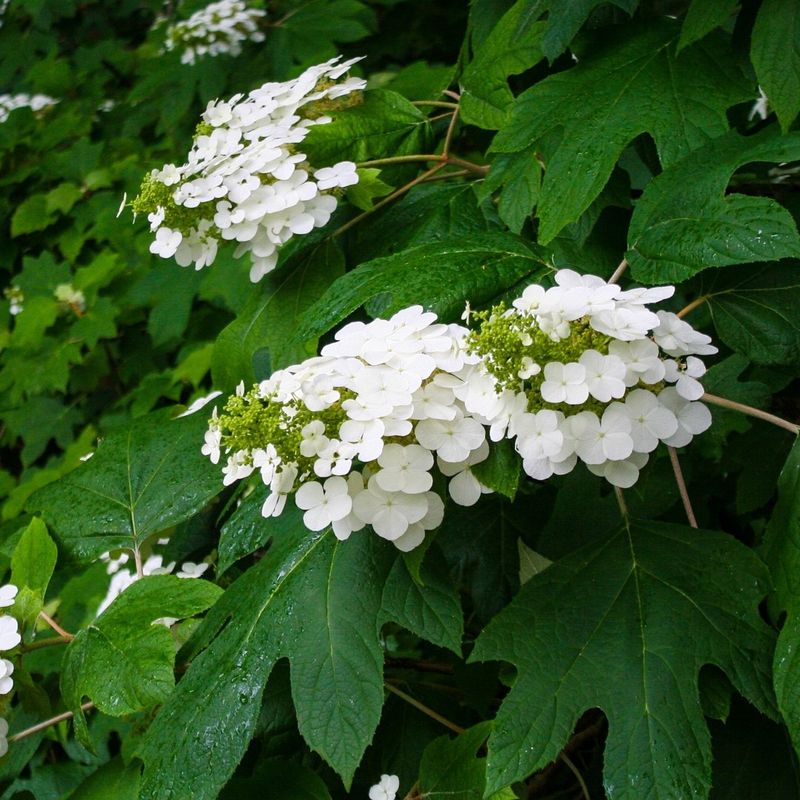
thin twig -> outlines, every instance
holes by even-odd
[[[460,106],[457,106],[453,113],[446,133],[442,150],[442,157],[446,160],[449,156],[449,152],[456,125],[459,117]]]
[[[796,434],[800,434],[800,425],[796,424],[777,416],[753,407],[740,403],[710,394],[704,393],[700,400],[705,401],[718,406],[738,411],[745,414],[768,422]]]
[[[385,687],[390,691],[412,706],[457,734],[463,733],[465,729],[457,725],[435,711],[401,690],[389,682],[384,682]]]
[[[460,94],[454,91],[450,90],[445,90],[441,93],[453,99],[457,102],[459,102],[461,98]]]
[[[331,234],[332,238],[340,235],[348,230],[370,215],[391,202],[395,199],[408,191],[413,187],[446,166],[446,164],[442,163],[427,171],[398,189],[394,192],[381,200],[370,209],[363,212],[347,222]]]
[[[626,259],[624,257],[623,259],[615,270],[612,275],[608,280],[608,284],[614,284],[618,282],[627,269],[629,265]]]
[[[427,162],[457,165],[477,174],[484,175],[489,171],[489,166],[485,165],[480,165],[457,156],[438,154],[411,154],[409,155],[393,156],[389,157],[364,161],[357,164],[358,167],[386,166],[386,165],[419,162]]]
[[[73,636],[57,636],[37,640],[29,643],[24,643],[20,645],[20,652],[25,653],[49,647],[68,644],[73,640]]]
[[[43,610],[41,610],[38,615],[57,633],[61,636],[69,640],[74,639],[74,635],[70,633],[63,628],[51,617]]]
[[[691,302],[678,312],[677,317],[682,318],[698,307],[706,302],[710,299],[711,295],[702,295]]]
[[[698,524],[692,506],[680,464],[677,451],[674,447],[668,446],[667,447],[673,471],[680,495],[689,524],[693,528],[698,528]]]
[[[72,718],[74,715],[72,711],[66,711],[49,719],[32,726],[8,738],[8,742],[15,742],[25,738],[60,722]],[[94,707],[94,703],[90,701],[83,704],[80,707],[82,711],[86,711]]]
[[[420,100],[416,101],[412,101],[412,104],[416,106],[430,106],[454,109],[458,109],[458,104],[453,102],[429,100]]]
[[[402,800],[415,800],[418,796],[417,791],[418,793],[418,783],[415,783],[411,788],[408,793]]]
[[[583,777],[577,767],[565,752],[562,751],[559,755],[560,759],[564,762],[576,778],[581,788],[583,794],[586,800],[592,800],[587,786]]]
[[[463,177],[473,174],[468,170],[458,170],[456,171],[448,172],[439,174],[426,179],[421,183],[427,183]]]

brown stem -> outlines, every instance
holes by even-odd
[[[442,157],[446,160],[449,156],[449,152],[458,118],[459,116],[460,106],[457,106],[453,113],[446,133],[442,150]]]
[[[69,640],[74,639],[74,635],[68,632],[63,628],[51,617],[43,610],[41,610],[38,615],[59,635]]]
[[[450,164],[460,166],[476,174],[483,176],[489,171],[489,167],[485,165],[480,165],[453,155],[433,154],[412,154],[410,155],[394,156],[378,159],[370,160],[358,163],[357,167],[384,166],[394,164],[422,162],[431,162],[443,164]]]
[[[9,743],[15,742],[25,738],[47,728],[60,722],[71,718],[74,716],[72,711],[66,711],[49,719],[32,726],[8,738]],[[84,711],[94,708],[94,702],[86,702],[79,707]]]
[[[678,312],[677,317],[682,318],[698,307],[706,302],[710,299],[711,295],[702,295],[691,302]]]
[[[472,174],[470,170],[458,170],[456,171],[448,172],[439,174],[426,179],[421,182],[427,183],[463,177]]]
[[[677,451],[674,447],[668,446],[667,447],[673,471],[683,505],[689,524],[693,528],[698,528],[698,524],[694,513],[680,464]]]
[[[622,517],[627,525],[629,518],[629,512],[622,489],[618,486],[614,486],[615,495]]]
[[[459,102],[461,98],[460,94],[454,91],[450,90],[445,90],[441,93],[446,96],[450,97],[457,102]]]
[[[453,102],[429,100],[419,100],[417,101],[412,101],[412,104],[418,106],[431,106],[452,109],[454,110],[458,108],[458,104]]]
[[[559,757],[571,771],[580,785],[583,794],[586,800],[591,800],[591,797],[588,788],[584,779],[577,767],[567,754],[562,751],[559,755]]]
[[[438,722],[457,734],[463,733],[464,729],[457,725],[427,706],[401,690],[389,682],[384,682],[386,689],[431,718]]]
[[[455,673],[452,665],[444,663],[419,660],[407,658],[387,658],[384,665],[388,668],[413,669],[417,671],[451,675]]]
[[[398,189],[377,203],[370,209],[363,212],[347,222],[331,234],[332,238],[338,236],[345,232],[373,213],[408,191],[413,187],[446,166],[446,164],[441,163],[427,171]]]
[[[608,280],[608,283],[611,284],[617,283],[627,269],[629,265],[626,259],[624,257],[623,259],[615,270],[612,275]]]
[[[144,577],[143,564],[140,549],[138,543],[134,541],[133,551],[136,569],[137,578],[140,579]]]
[[[800,434],[800,426],[782,418],[756,408],[740,403],[710,394],[704,393],[700,400],[708,402],[731,410],[735,410],[745,414],[768,422],[796,434]]]

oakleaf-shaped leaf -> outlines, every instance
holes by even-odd
[[[75,714],[76,733],[85,744],[91,742],[80,706],[84,696],[88,696],[102,712],[118,716],[138,711],[165,700],[174,686],[173,666],[176,646],[167,626],[152,623],[162,617],[184,618],[203,611],[213,604],[222,591],[210,581],[182,579],[171,575],[147,576],[131,585],[89,626],[79,631],[67,649],[61,676],[61,691],[67,705]]]
[[[484,722],[467,729],[455,738],[444,736],[437,738],[427,746],[421,760],[418,785],[420,796],[434,800],[456,797],[466,800],[481,800],[484,796],[484,790],[486,782],[486,756],[478,758],[477,752],[490,733],[490,723]]]
[[[662,165],[669,166],[693,149],[728,130],[726,110],[735,103],[748,99],[752,93],[726,42],[713,35],[675,55],[676,26],[666,23],[648,27],[632,35],[629,26],[616,35],[605,34],[603,46],[568,70],[550,76],[518,96],[508,122],[500,131],[491,148],[497,152],[520,152],[559,128],[564,128],[553,153],[547,154],[545,176],[539,199],[540,242],[549,242],[565,225],[576,220],[602,190],[625,146],[645,131],[653,135]]]
[[[342,777],[347,786],[379,721],[384,698],[382,676],[383,659],[378,628],[382,588],[393,557],[392,546],[370,534],[356,535],[341,543],[328,531],[287,530],[276,536],[264,557],[229,588],[204,621],[194,649],[204,646],[146,733],[138,753],[145,763],[141,800],[204,800],[216,797],[245,752],[258,720],[264,686],[278,658],[290,659],[291,683],[299,730],[312,749],[317,751]]]
[[[725,25],[737,11],[739,5],[738,0],[692,0],[682,24],[680,39],[678,45],[678,50],[680,50],[705,36],[716,28]]]
[[[760,85],[768,97],[770,106],[776,113],[784,131],[788,130],[800,110],[800,6],[793,0],[763,0],[752,31],[751,46],[751,58]]]
[[[800,240],[794,220],[789,212],[772,199],[725,193],[731,175],[741,165],[759,161],[780,162],[800,159],[800,134],[777,135],[778,131],[773,128],[749,137],[744,137],[735,132],[722,136],[699,149],[652,180],[637,203],[629,228],[627,257],[633,278],[644,283],[664,283],[682,281],[707,268],[800,256]]]
[[[706,297],[718,337],[734,350],[745,355],[756,364],[794,364],[800,360],[800,265],[796,261],[772,265],[750,265],[706,273],[709,279],[702,281],[701,296]]]
[[[218,466],[213,465],[200,451],[208,417],[202,413],[172,420],[161,411],[133,421],[128,428],[103,440],[90,460],[58,481],[47,486],[33,494],[27,504],[29,510],[40,512],[63,545],[80,559],[91,560],[109,549],[136,546],[149,536],[189,518],[223,489]]]
[[[508,110],[515,99],[508,84],[509,76],[525,72],[545,57],[541,45],[542,36],[547,23],[537,21],[541,12],[528,0],[518,0],[515,4],[507,11],[477,50],[473,59],[466,69],[461,79],[461,117],[465,122],[489,129],[500,129],[506,120]]]
[[[774,714],[770,674],[774,636],[759,616],[758,605],[769,587],[766,568],[750,550],[728,535],[671,524],[636,521],[604,540],[581,548],[530,579],[511,604],[490,623],[478,639],[472,660],[507,660],[518,668],[518,677],[498,713],[489,743],[487,791],[497,790],[554,760],[583,712],[597,706],[608,716],[609,730],[605,753],[604,786],[610,800],[676,800],[708,796],[711,774],[710,739],[699,700],[698,675],[703,664],[714,664],[726,673],[736,688],[760,709]]]
[[[466,300],[477,306],[534,273],[540,274],[548,269],[546,255],[542,249],[510,234],[483,234],[464,239],[447,239],[417,246],[393,255],[368,261],[336,280],[330,288],[302,317],[295,338],[303,341],[319,336],[365,304],[369,313],[374,316],[388,316],[409,305],[419,304],[435,312],[445,321],[459,316]]]

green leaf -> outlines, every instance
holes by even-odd
[[[39,518],[33,518],[24,531],[14,550],[11,562],[12,571],[11,582],[18,587],[19,591],[14,604],[14,613],[23,624],[30,624],[35,620],[42,608],[45,594],[57,561],[57,548],[47,531],[45,524]]]
[[[426,117],[417,107],[397,93],[386,90],[372,90],[364,93],[364,103],[336,114],[336,118],[330,124],[313,126],[303,143],[303,148],[314,164],[323,165],[347,159],[357,162],[383,157],[426,153],[430,132],[430,127]]]
[[[517,543],[518,547],[520,565],[519,574],[520,586],[526,583],[533,577],[541,572],[552,564],[553,562],[529,547],[520,539]]]
[[[605,3],[605,0],[576,0],[566,3],[556,0],[541,0],[530,4],[541,14],[546,8],[548,16],[548,23],[543,42],[543,50],[548,59],[552,61],[564,51],[594,10]],[[611,3],[629,14],[633,13],[638,4],[638,0],[610,0]]]
[[[711,273],[701,286],[701,294],[706,297],[717,334],[722,341],[734,350],[745,355],[752,361],[759,364],[794,364],[800,360],[800,306],[797,299],[800,288],[800,263],[790,262],[778,265],[762,266],[751,265]]]
[[[382,588],[392,558],[391,547],[372,534],[355,535],[346,542],[338,542],[330,531],[283,531],[258,563],[242,575],[215,605],[198,633],[195,649],[203,648],[144,736],[138,754],[146,764],[140,800],[214,799],[240,760],[256,727],[265,682],[279,657],[290,660],[292,691],[300,732],[311,747],[340,774],[347,786],[377,726],[383,702],[382,663],[377,624]]]
[[[125,430],[111,435],[101,442],[93,458],[61,479],[36,492],[27,503],[33,512],[40,512],[66,548],[79,558],[90,560],[111,549],[137,546],[149,536],[189,518],[222,490],[221,471],[199,452],[208,420],[203,413],[173,420],[160,411],[133,421]]]
[[[67,182],[60,184],[46,194],[46,211],[48,215],[57,212],[64,214],[68,213],[79,199],[82,197],[82,191],[74,184]]]
[[[45,229],[53,222],[53,218],[49,215],[47,197],[43,194],[34,194],[29,197],[18,206],[11,219],[11,236],[15,237]]]
[[[112,797],[116,800],[138,800],[141,765],[134,763],[125,765],[121,756],[116,756],[101,767],[80,784],[70,796],[70,800],[107,800]]]
[[[484,796],[484,789],[486,781],[486,757],[477,757],[477,752],[486,739],[491,729],[491,723],[485,722],[469,728],[455,738],[444,736],[438,738],[429,744],[425,750],[420,764],[419,779],[419,795],[433,800],[457,797],[466,800],[481,800]]]
[[[728,45],[712,36],[675,56],[676,26],[664,23],[641,30],[633,36],[626,26],[618,35],[605,34],[604,45],[572,68],[546,78],[521,94],[515,103],[508,123],[500,130],[492,146],[494,152],[522,152],[563,126],[553,153],[546,154],[546,170],[539,200],[540,242],[549,242],[565,225],[576,220],[602,190],[625,147],[644,131],[653,135],[662,165],[667,166],[729,129],[725,111],[734,104],[749,98],[751,91],[737,64],[733,62]],[[708,93],[709,81],[714,83],[714,93]]]
[[[359,176],[358,183],[347,188],[346,193],[347,200],[359,209],[368,210],[374,207],[374,199],[389,194],[394,188],[380,179],[381,170],[376,168],[359,168],[357,172]]]
[[[797,439],[780,474],[778,485],[778,500],[767,528],[764,544],[764,557],[771,570],[775,587],[775,612],[786,612],[786,618],[776,646],[774,665],[774,679],[778,705],[790,731],[796,751],[800,752],[800,658],[797,651],[797,642],[800,635],[800,439]]]
[[[530,216],[539,199],[542,169],[533,147],[516,153],[495,155],[492,161],[491,168],[481,187],[482,192],[487,194],[499,190],[498,215],[514,233],[519,233],[525,222]]]
[[[769,106],[775,110],[783,130],[787,131],[800,110],[800,7],[792,0],[763,0],[752,31],[751,44],[751,58],[760,85],[769,99]]]
[[[157,575],[140,579],[124,590],[98,618],[77,633],[67,649],[61,674],[61,691],[65,702],[75,715],[75,731],[83,744],[92,746],[80,705],[87,695],[103,713],[120,716],[145,709],[166,699],[175,685],[174,674],[175,643],[169,627],[153,622],[162,617],[185,618],[208,609],[222,593],[221,589],[209,581],[182,579],[172,575]]]
[[[372,316],[388,315],[413,304],[419,304],[437,313],[443,321],[459,316],[467,299],[476,306],[486,302],[504,290],[536,272],[543,272],[547,261],[542,250],[511,235],[488,234],[464,240],[454,238],[417,246],[396,254],[364,263],[335,281],[325,294],[301,316],[295,340],[303,341],[317,337],[329,330],[364,304]]]
[[[250,779],[240,780],[236,778],[225,788],[220,796],[220,800],[239,800],[243,797],[267,797],[271,800],[331,800],[331,795],[325,783],[317,773],[297,761],[282,758],[262,761]]]
[[[489,457],[484,461],[474,465],[471,469],[476,478],[485,486],[503,495],[513,502],[516,495],[521,474],[521,460],[508,438],[491,444]]]
[[[289,261],[285,267],[268,275],[237,318],[220,333],[215,344],[211,367],[214,386],[231,391],[242,379],[247,387],[266,376],[257,372],[253,361],[257,353],[267,350],[271,371],[284,367],[313,355],[316,349],[316,337],[312,335],[300,340],[292,339],[299,318],[326,290],[336,278],[344,273],[343,256],[337,244],[328,239],[314,245]]]
[[[464,122],[488,129],[497,130],[506,122],[509,108],[515,99],[507,82],[509,76],[523,73],[544,58],[541,42],[547,22],[537,22],[539,14],[535,5],[528,0],[518,0],[500,20],[486,40],[481,44],[461,78],[462,93],[460,114]]]
[[[403,557],[396,559],[383,590],[381,618],[398,624],[430,642],[449,649],[460,656],[463,633],[463,616],[457,590],[444,565],[441,555],[437,553],[437,558],[427,557],[421,569],[421,583],[414,580]]]
[[[775,162],[792,161],[800,158],[800,133],[778,137],[776,129],[770,128],[757,135],[743,137],[734,131],[695,151],[651,181],[638,201],[629,227],[627,256],[634,279],[646,283],[679,282],[705,269],[749,262],[767,261],[800,256],[800,237],[791,214],[770,198],[725,193],[731,174],[741,165],[758,161]]]
[[[699,702],[697,682],[701,667],[709,662],[726,672],[736,688],[760,709],[772,713],[774,701],[769,680],[773,634],[760,618],[758,606],[768,588],[766,569],[753,552],[728,535],[671,524],[637,521],[601,542],[589,544],[557,562],[525,584],[513,602],[490,623],[478,639],[473,660],[508,660],[518,668],[518,677],[498,713],[489,743],[487,791],[494,791],[546,765],[557,756],[584,710],[599,706],[610,721],[604,760],[604,783],[609,794],[620,800],[639,800],[643,797],[707,797],[711,775],[710,738]]]
[[[489,211],[484,204],[479,205],[474,183],[433,183],[416,186],[402,199],[358,225],[348,236],[356,241],[359,262],[401,251],[412,246],[452,238],[479,235],[488,231],[492,226]]]
[[[727,25],[738,10],[738,0],[692,0],[683,22],[678,47],[678,51],[701,39],[716,28]]]

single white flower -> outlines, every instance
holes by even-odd
[[[432,452],[419,445],[412,444],[405,446],[398,444],[387,444],[383,448],[381,453],[377,460],[381,468],[376,474],[375,478],[378,485],[387,492],[395,492],[400,491],[412,494],[427,492],[431,488],[433,481],[430,471],[434,462]]]
[[[544,375],[545,379],[540,388],[541,397],[547,402],[555,404],[564,403],[572,405],[580,405],[588,399],[589,391],[586,381],[586,370],[583,365],[575,362],[566,364],[559,362],[550,362],[544,366]]]
[[[428,511],[428,502],[425,494],[408,494],[401,492],[388,492],[382,489],[373,475],[367,485],[367,490],[357,495],[353,502],[353,510],[362,521],[371,525],[377,534],[383,538],[394,540],[403,535],[411,524],[422,521]]]
[[[176,573],[176,577],[183,579],[192,579],[201,577],[209,568],[209,563],[204,563],[184,562],[181,566],[179,571]]]
[[[0,587],[0,607],[9,607],[13,605],[18,592],[18,587],[13,584],[7,584]]]
[[[348,516],[352,509],[353,502],[348,492],[348,485],[345,479],[339,476],[328,478],[323,485],[315,481],[306,482],[296,491],[295,500],[298,507],[306,512],[303,518],[305,526],[310,530],[315,531],[323,530],[335,521],[341,520]]]
[[[18,646],[21,642],[21,637],[18,631],[18,621],[13,617],[8,615],[4,615],[0,617],[0,651],[6,651],[11,650]]]
[[[398,776],[394,775],[382,774],[379,783],[372,786],[369,790],[369,800],[395,800],[400,785]]]
[[[12,675],[14,671],[14,664],[10,661],[6,659],[0,659],[0,695],[7,695],[13,688],[14,683],[13,680]]]
[[[417,423],[415,430],[417,439],[422,446],[432,451],[436,451],[444,460],[456,463],[467,459],[471,451],[476,450],[485,440],[485,428],[472,417],[468,417],[459,411],[453,420],[425,419]]]

